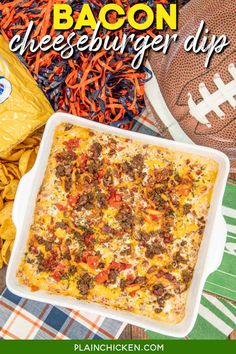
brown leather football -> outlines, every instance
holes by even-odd
[[[228,0],[223,1],[219,0],[193,0],[180,11],[179,22],[179,41],[173,44],[167,55],[160,53],[150,52],[149,63],[155,77],[146,85],[146,101],[149,113],[154,115],[162,136],[189,143],[193,143],[218,149],[227,154],[231,161],[231,172],[236,174],[236,1]],[[219,35],[226,34],[231,44],[220,54],[214,54],[209,66],[205,69],[206,54],[202,53],[185,52],[183,43],[189,35],[195,35],[199,27],[200,21],[204,20],[211,34]]]

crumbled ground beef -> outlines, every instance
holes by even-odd
[[[108,275],[108,279],[110,283],[114,284],[115,283],[117,278],[119,274],[119,271],[116,269],[111,269]]]
[[[116,217],[116,219],[119,223],[122,229],[125,231],[132,228],[133,226],[133,217],[131,209],[127,206],[123,205],[119,211]]]
[[[183,209],[183,213],[186,215],[191,211],[192,205],[187,203],[185,205],[184,203]]]
[[[93,155],[94,158],[98,158],[101,154],[102,152],[102,148],[101,144],[100,144],[96,142],[97,143],[94,143],[91,147],[91,151]]]
[[[145,276],[139,276],[135,278],[134,283],[135,284],[145,285],[147,280]]]
[[[67,224],[63,221],[59,222],[58,221],[55,225],[55,229],[56,228],[66,229],[67,228]]]
[[[72,185],[72,180],[71,176],[67,176],[65,182],[65,190],[67,193],[70,192]]]
[[[165,288],[163,284],[158,284],[157,286],[156,284],[153,288],[153,294],[157,296],[162,296],[164,294],[165,290]]]
[[[147,272],[148,274],[155,273],[153,272],[157,271],[157,266],[153,266],[149,268]]]
[[[107,203],[106,196],[104,193],[98,193],[97,196],[97,201],[99,205],[100,208],[105,209],[107,207]]]
[[[192,278],[193,274],[193,271],[190,267],[189,269],[183,270],[181,274],[182,276],[182,280],[183,278],[184,283],[189,283]]]
[[[57,178],[65,176],[65,171],[66,173],[64,165],[58,165],[56,168],[56,177],[59,177]]]
[[[82,295],[86,295],[88,294],[90,289],[92,288],[94,283],[94,279],[87,273],[85,273],[77,282],[77,287]]]
[[[138,170],[142,170],[144,166],[144,156],[141,154],[136,154],[138,155],[134,156],[131,162],[131,164],[133,168]]]
[[[186,260],[181,254],[179,250],[178,253],[177,251],[173,257],[174,262],[178,263],[176,264],[182,264],[180,263],[185,264],[186,262]]]
[[[146,257],[152,259],[155,255],[159,255],[163,253],[164,253],[165,249],[161,245],[155,244],[150,244],[152,245],[147,245],[145,255]]]
[[[111,172],[107,172],[105,176],[103,178],[103,183],[105,187],[108,187],[113,185],[114,180],[113,176]]]
[[[131,280],[127,279],[128,280],[122,279],[120,282],[120,287],[122,291],[124,291],[126,287],[127,287],[133,283],[133,280],[129,279]]]
[[[93,192],[88,192],[90,193],[84,193],[80,198],[76,205],[76,209],[78,210],[82,210],[80,209],[85,208],[87,210],[91,210],[93,207],[94,197],[95,197]]]

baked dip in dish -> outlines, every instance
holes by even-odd
[[[211,157],[156,145],[78,126],[67,122],[61,122],[55,129],[51,150],[45,174],[38,193],[25,251],[17,270],[17,278],[20,284],[26,285],[33,292],[43,291],[47,293],[68,296],[83,301],[104,305],[110,308],[125,311],[170,324],[177,324],[184,319],[188,294],[206,224],[213,191],[219,168],[218,163]]]

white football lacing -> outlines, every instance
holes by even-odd
[[[216,85],[218,89],[214,93],[210,93],[208,89],[204,83],[200,83],[199,88],[200,95],[202,96],[203,100],[197,104],[194,101],[191,93],[188,93],[188,105],[190,110],[190,114],[200,123],[205,125],[209,128],[213,127],[207,117],[210,112],[214,112],[222,121],[225,117],[225,114],[220,107],[223,103],[228,102],[232,108],[236,109],[236,98],[235,100],[236,92],[236,68],[234,64],[230,64],[228,67],[228,70],[231,75],[233,80],[226,84],[223,81],[221,77],[218,73],[214,75],[213,80]]]

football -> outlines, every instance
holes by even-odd
[[[211,0],[205,1],[193,0],[180,11],[178,32],[179,38],[166,55],[160,53],[150,52],[148,67],[153,71],[153,78],[146,85],[146,103],[148,113],[154,115],[156,124],[162,136],[183,142],[199,144],[220,150],[227,154],[231,162],[231,172],[236,174],[236,38],[236,2],[231,0]],[[208,33],[203,32],[201,38],[205,35],[210,36],[214,35],[218,36],[225,35],[230,43],[220,54],[214,53],[208,67],[205,67],[206,53],[187,52],[184,48],[185,41],[191,35],[195,36],[203,19],[209,31]]]

